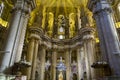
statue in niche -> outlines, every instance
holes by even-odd
[[[45,64],[45,70],[48,71],[49,71],[51,64],[49,60],[47,60],[47,62]]]
[[[70,26],[69,30],[72,32],[70,32],[71,34],[71,38],[74,34],[75,26],[75,14],[73,13],[72,12],[69,16],[69,28]]]
[[[93,26],[93,21],[92,14],[89,10],[87,13],[88,18],[88,22],[90,26]]]
[[[50,68],[51,64],[49,60],[47,60],[47,62],[45,64],[45,80],[50,80]]]
[[[72,12],[69,16],[69,22],[70,28],[73,27],[71,28],[75,27],[75,14],[73,13]]]
[[[48,25],[49,31],[52,31],[53,24],[54,20],[54,16],[52,12],[49,12],[48,19]]]
[[[58,26],[59,28],[62,27],[64,28],[65,26],[65,19],[64,15],[59,15],[58,18]]]
[[[62,71],[60,71],[59,75],[58,78],[59,76],[58,80],[63,80],[63,76]]]
[[[71,69],[72,73],[72,80],[77,80],[77,64],[74,59],[73,62],[71,66],[72,71]]]
[[[77,73],[77,62],[76,64],[75,59],[72,64],[72,73]]]
[[[81,22],[80,15],[81,17],[80,7],[77,8],[77,12],[78,24],[78,29],[82,28],[81,27]]]

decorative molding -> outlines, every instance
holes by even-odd
[[[41,28],[35,27],[31,27],[29,28],[30,36],[29,38],[35,38],[40,40],[41,38],[40,39],[40,34],[43,34],[43,32]]]
[[[41,44],[39,45],[43,45],[50,49],[62,49],[62,50],[70,48],[71,49],[75,48],[79,46],[82,46],[83,44],[83,38],[86,39],[84,38],[89,39],[87,38],[91,39],[90,38],[94,39],[94,35],[93,35],[95,31],[95,29],[90,27],[84,27],[86,28],[81,28],[80,31],[79,35],[76,36],[70,39],[64,39],[60,40],[60,39],[51,38],[44,34],[41,35]]]
[[[28,38],[34,38],[40,40],[40,36],[33,33],[29,35],[31,36]]]
[[[84,37],[83,35],[83,40],[94,39],[94,35],[85,35]]]
[[[30,27],[29,30],[31,33],[35,33],[39,35],[42,35],[43,34],[43,30],[41,28],[37,27]]]
[[[94,40],[95,39],[94,35],[95,31],[95,29],[90,27],[87,27],[80,29],[80,33],[78,34],[82,35],[82,40],[84,41],[85,40],[89,40],[93,39]]]
[[[83,35],[87,33],[88,34],[94,34],[95,33],[95,29],[90,27],[84,27],[86,28],[81,28],[79,31],[79,35]]]
[[[77,36],[71,39],[67,39],[63,40],[55,39],[52,38],[52,39],[45,35],[43,35],[41,39],[41,44],[39,45],[45,45],[47,48],[52,49],[60,49],[64,50],[62,49],[74,48],[78,46],[82,45],[82,41],[80,40],[80,36]],[[64,46],[64,47],[63,48],[63,46]]]

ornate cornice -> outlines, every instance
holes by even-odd
[[[83,42],[82,41],[78,42],[76,42],[73,44],[60,45],[49,42],[43,41],[41,41],[41,45],[43,45],[47,47],[49,49],[56,49],[60,50],[69,49],[73,49],[79,46],[82,46]]]
[[[41,45],[45,45],[47,48],[52,49],[50,48],[55,49],[62,49],[60,50],[71,48],[71,49],[75,48],[79,46],[82,46],[83,44],[83,38],[90,38],[88,39],[93,38],[94,38],[94,35],[95,29],[90,27],[84,27],[86,28],[81,28],[79,33],[80,34],[70,39],[61,39],[63,40],[59,39],[51,38],[46,35],[43,34],[41,37]]]
[[[51,38],[46,35],[43,34],[41,37],[43,41],[50,42],[54,44],[59,44],[57,45],[66,44],[73,44],[75,42],[79,42],[81,38],[82,37],[78,35],[70,39],[59,39]]]
[[[37,27],[29,27],[29,31],[33,33],[38,33],[38,35],[43,34],[43,30],[41,28]]]
[[[59,39],[51,38],[45,35],[42,35],[41,38],[41,45],[45,45],[47,48],[52,49],[61,49],[61,50],[70,48],[74,48],[78,46],[82,45],[81,36],[77,36],[72,38],[73,39],[65,39],[61,40]]]

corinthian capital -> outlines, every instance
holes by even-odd
[[[15,0],[17,1],[13,4],[15,4],[13,10],[14,11],[22,11],[24,13],[30,13],[34,8],[35,10],[36,5],[35,0]]]
[[[89,0],[88,3],[88,9],[92,11],[94,14],[99,13],[103,11],[110,12],[110,14],[112,10],[111,9],[110,3],[106,0]]]

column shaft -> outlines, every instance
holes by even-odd
[[[100,47],[102,54],[103,60],[106,61],[108,60],[107,55],[107,50],[106,52],[107,48],[106,50],[105,39],[105,37],[101,26],[102,26],[104,25],[100,25],[99,21],[101,20],[98,18],[100,16],[95,16],[97,17],[96,20],[98,31],[99,36],[98,34],[100,41]]]
[[[30,80],[34,80],[35,78],[36,66],[37,60],[36,62],[38,51],[38,49],[40,38],[39,34],[42,33],[39,31],[42,31],[38,28],[36,27],[33,27],[29,28],[30,35],[29,38],[30,41],[29,42],[28,48],[27,53],[28,51],[27,56],[27,61],[31,63],[31,67],[30,67],[25,70],[27,70],[26,73],[27,71],[27,76],[28,78],[26,79]]]
[[[66,64],[66,69],[67,67],[66,72],[66,80],[70,80],[71,72],[71,67],[70,64],[71,64],[70,60],[71,62],[70,57],[70,51],[68,50],[66,50],[66,58],[65,56]]]
[[[90,67],[90,62],[88,58],[90,57],[88,57],[89,55],[88,56],[89,53],[86,48],[87,46],[88,45],[84,44],[84,48],[86,55],[85,53],[85,57],[86,69],[87,80],[92,80],[91,75],[91,74],[90,70],[91,72]]]
[[[40,80],[44,80],[45,74],[45,61],[46,51],[44,47],[43,46],[40,54],[41,54],[41,75]]]
[[[54,50],[52,56],[52,80],[56,80],[56,71],[57,59],[57,54],[56,50]]]
[[[32,63],[33,57],[35,44],[35,39],[34,38],[30,40],[28,48],[28,52],[26,57],[27,61],[31,63],[32,66]],[[30,80],[31,76],[31,67],[27,68],[26,72],[27,78],[29,80]]]
[[[86,63],[87,65],[86,66],[88,70],[86,71],[88,71],[87,76],[88,76],[88,80],[91,80],[95,78],[95,75],[94,68],[91,67],[91,66],[94,62],[95,61],[94,58],[94,52],[95,54],[94,50],[95,46],[94,47],[95,43],[94,40],[87,40],[84,45],[86,53]]]
[[[81,78],[80,76],[82,75],[80,74],[82,71],[80,63],[80,49],[77,49],[77,58],[78,70],[78,80],[82,79]]]
[[[37,58],[38,50],[39,41],[37,40],[36,39],[34,47],[34,51],[32,64],[31,74],[32,72],[31,76],[31,80],[35,80],[36,65],[37,61],[36,62]]]
[[[14,13],[13,19],[10,25],[7,38],[6,41],[7,39],[6,44],[4,50],[5,51],[9,51],[9,53],[5,53],[3,54],[3,58],[1,68],[2,66],[1,70],[2,68],[2,72],[7,68],[13,65],[14,61],[14,58],[16,53],[15,53],[17,49],[18,48],[14,47],[18,45],[16,43],[17,41],[18,36],[17,38],[19,30],[22,25],[24,20],[23,21],[22,13],[19,11],[18,11]]]
[[[80,80],[84,78],[83,75],[85,71],[84,68],[84,63],[83,65],[84,61],[84,54],[82,46],[81,48],[78,48],[77,51],[77,58],[78,70],[78,80]]]
[[[25,36],[26,30],[28,19],[30,17],[26,16],[24,20],[24,25],[23,23],[22,28],[19,38],[20,36],[20,39],[18,43],[18,47],[17,52],[15,59],[15,63],[19,62],[21,59],[21,58],[23,47]]]

